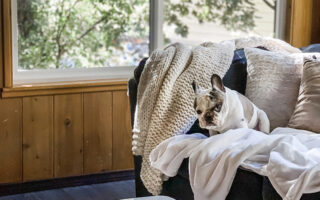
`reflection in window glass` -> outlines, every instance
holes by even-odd
[[[77,68],[104,67],[129,66],[136,66],[141,58],[148,56],[148,47],[149,27],[148,23],[149,5],[149,0],[111,0],[107,1],[95,0],[16,0],[18,36],[18,61],[19,69],[54,69]]]
[[[209,1],[203,0],[192,0],[188,1],[170,0],[166,0],[165,7],[165,17],[166,17],[164,26],[165,42],[167,44],[171,42],[181,42],[192,46],[207,41],[218,42],[235,38],[256,35],[274,37],[275,11],[276,0],[230,0],[226,1],[216,0]]]

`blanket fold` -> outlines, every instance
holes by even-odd
[[[183,158],[189,157],[189,173],[190,183],[196,200],[225,199],[228,194],[238,167],[240,166],[263,176],[267,176],[275,189],[284,200],[296,200],[300,199],[303,193],[320,192],[320,148],[318,144],[320,143],[320,135],[305,131],[288,128],[277,128],[269,135],[250,129],[240,129],[230,130],[223,134],[205,138],[199,134],[192,135],[181,135],[170,138],[164,141],[154,149],[150,155],[151,165],[159,170],[166,175],[173,176],[177,173]]]

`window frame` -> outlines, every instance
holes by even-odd
[[[277,0],[276,6],[275,21],[275,38],[276,38],[280,39],[285,40],[286,36],[286,15],[288,14],[287,11],[287,0]]]
[[[126,79],[130,78],[133,74],[135,66],[101,67],[83,68],[69,69],[44,69],[22,70],[18,70],[18,39],[17,8],[17,0],[11,0],[11,18],[12,40],[12,65],[13,85],[30,84],[48,83],[48,84],[56,82],[65,81],[82,81],[87,80],[116,79]]]
[[[12,37],[11,28],[7,28],[11,26],[11,1],[9,0],[3,0],[2,3],[2,28],[1,32],[3,33],[3,47],[2,45],[3,53],[3,62],[0,64],[3,64],[2,70],[3,78],[2,85],[3,87],[7,87],[9,88],[13,86],[13,84],[12,77],[13,79],[12,72]]]
[[[2,28],[1,32],[3,39],[0,44],[2,48],[2,52],[3,58],[0,57],[2,66],[0,71],[2,80],[0,80],[0,86],[5,88],[20,87],[24,85],[22,81],[19,85],[13,84],[13,76],[14,72],[13,67],[13,59],[12,32],[11,28],[5,28],[8,27],[12,27],[11,10],[11,0],[2,0],[1,6],[1,16]],[[158,1],[150,0],[150,16],[149,21],[150,25],[149,44],[149,53],[156,49],[163,47],[162,30],[164,8],[163,1]],[[288,22],[292,19],[290,18],[292,10],[286,4],[282,2],[281,7],[281,22],[275,25],[281,28],[279,32],[276,36],[278,38],[284,39],[284,33],[288,34],[288,27],[286,31],[284,26],[288,26]],[[91,76],[78,80],[81,82],[88,80],[93,81],[97,81],[101,82],[103,78],[107,80],[109,79],[114,81],[118,79],[114,79],[109,73],[109,76],[103,75],[100,73],[95,75],[92,71]],[[128,79],[132,74],[134,67],[128,67],[131,71],[126,74],[126,76],[124,71],[118,73],[119,77],[119,81],[129,80]],[[75,77],[68,80],[63,79],[66,85],[72,82],[77,82],[78,78]],[[80,73],[84,73],[89,69],[79,69]],[[289,10],[289,17],[283,12]],[[285,1],[289,1],[291,7],[292,0],[283,0]],[[31,75],[28,75],[27,78],[30,77],[35,76],[35,74]],[[279,14],[277,14],[277,18],[276,23],[278,22]],[[52,83],[46,82],[48,86]],[[29,87],[34,84],[28,84],[28,88]],[[36,71],[30,71],[30,73],[34,73]],[[101,70],[103,68],[96,68]],[[94,68],[88,70],[94,70]],[[124,76],[119,76],[122,74]],[[59,82],[62,84],[64,82]]]

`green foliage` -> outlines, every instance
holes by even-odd
[[[139,14],[135,13],[136,17],[131,17],[136,8],[147,4],[147,0],[67,0],[18,0],[18,21],[19,39],[18,43],[19,55],[19,67],[24,69],[41,68],[65,68],[86,66],[95,67],[103,66],[106,59],[114,48],[121,48],[119,40],[123,33],[128,33],[136,31],[143,37],[147,36],[148,29],[140,21],[147,22],[146,11]]]
[[[18,33],[19,31],[18,44],[19,67],[23,69],[71,68],[78,67],[100,67],[106,65],[106,60],[112,56],[115,51],[120,51],[124,50],[121,41],[134,38],[143,38],[147,40],[149,31],[148,25],[149,15],[149,0],[17,0],[18,10]],[[230,30],[236,30],[247,31],[251,29],[255,26],[255,6],[256,0],[183,0],[177,1],[169,0],[165,0],[165,23],[175,26],[175,33],[185,38],[188,34],[188,25],[181,20],[182,17],[190,16],[196,18],[200,23],[209,22],[216,22],[221,24]],[[274,1],[262,0],[272,5]]]
[[[265,3],[274,10],[276,0],[235,0],[183,0],[177,1],[169,0],[165,0],[166,12],[165,18],[165,22],[169,25],[175,25],[175,33],[184,37],[188,36],[188,25],[183,23],[181,17],[191,16],[197,19],[199,23],[210,22],[214,22],[219,23],[229,30],[235,30],[245,32],[247,32],[255,27],[256,11],[255,7],[256,3]]]

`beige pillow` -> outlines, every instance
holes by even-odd
[[[307,130],[315,132],[320,134],[320,61],[316,59],[319,55],[312,59],[308,58],[304,60],[303,72],[301,82],[299,95],[297,103],[293,114],[288,125],[289,127],[294,128]]]
[[[247,61],[247,69],[248,73],[247,77],[246,96],[258,107],[266,112],[270,121],[270,129],[272,130],[277,127],[286,127],[294,110],[298,95],[303,63],[302,54],[284,54],[277,52],[266,51],[255,48],[244,48]]]

